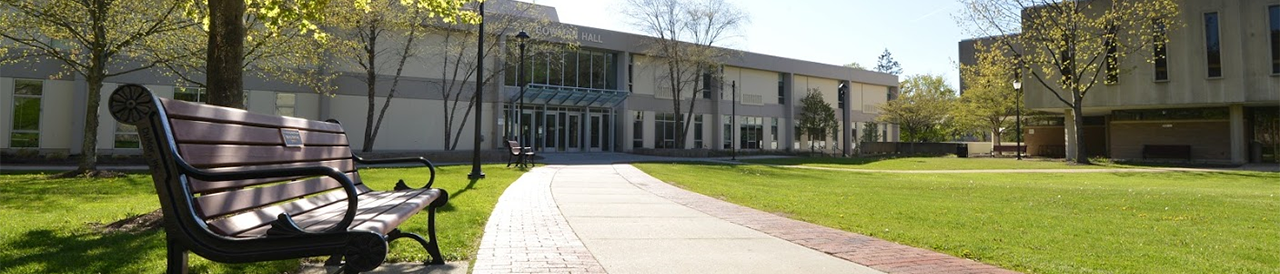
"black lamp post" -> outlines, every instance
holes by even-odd
[[[850,98],[847,98],[849,89],[849,83],[842,81],[837,88],[838,100],[841,103],[838,110],[841,112],[842,118],[842,128],[841,133],[836,141],[843,147],[842,154],[845,157],[849,157],[852,153],[851,129],[850,112],[848,109]]]
[[[1015,134],[1016,138],[1016,160],[1022,160],[1023,147],[1022,144],[1022,132],[1021,128],[1022,120],[1021,114],[1022,110],[1022,93],[1021,88],[1022,84],[1019,79],[1015,79],[1012,83],[1013,87],[1018,94],[1016,101],[1017,108],[1016,113],[1016,130]]]
[[[519,96],[519,103],[515,113],[515,117],[521,117],[516,119],[520,122],[516,124],[517,135],[522,145],[526,145],[529,143],[523,141],[523,137],[526,136],[522,129],[523,121],[522,116],[524,99],[526,88],[528,84],[524,75],[526,50],[526,41],[530,36],[525,31],[521,31],[515,36],[519,41],[519,65],[517,79],[517,83],[520,89]]]
[[[730,143],[732,156],[731,157],[732,160],[736,161],[737,151],[737,145],[734,141],[737,137],[736,135],[738,126],[736,122],[736,107],[737,103],[736,98],[736,80],[731,82],[731,117],[730,122],[731,126],[730,135]]]
[[[481,179],[485,178],[485,174],[481,171],[481,154],[482,132],[483,96],[483,92],[482,77],[477,76],[476,95],[476,110],[473,141],[473,149],[472,170],[468,177],[470,179]],[[479,7],[479,14],[481,21],[479,25],[477,53],[477,64],[476,71],[478,76],[483,73],[484,55],[484,39],[485,35],[484,26],[484,2],[480,2]]]

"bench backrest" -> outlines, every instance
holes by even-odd
[[[511,155],[518,155],[522,152],[522,148],[519,143],[518,141],[510,140],[507,141],[509,147]]]
[[[259,169],[323,165],[335,168],[345,173],[355,183],[360,193],[370,191],[361,182],[352,159],[352,154],[344,131],[340,124],[289,117],[251,113],[244,110],[187,102],[157,97],[164,108],[172,132],[163,133],[171,136],[182,160],[193,167],[217,171],[239,171]],[[346,196],[338,182],[328,177],[286,177],[210,182],[187,178],[187,185],[197,216],[203,219],[213,231],[229,236],[269,224],[280,213],[299,214],[321,206],[344,201]]]

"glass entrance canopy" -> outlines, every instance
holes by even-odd
[[[524,92],[524,103],[535,105],[573,106],[584,107],[615,107],[626,99],[628,93],[618,90],[600,89],[534,84],[529,84]],[[517,87],[514,93],[510,95],[510,102],[515,102],[520,100],[520,93]]]

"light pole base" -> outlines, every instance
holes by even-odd
[[[468,179],[483,179],[486,177],[485,173],[481,172],[477,173],[474,173],[468,174]]]

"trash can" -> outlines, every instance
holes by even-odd
[[[967,144],[960,143],[962,144],[956,144],[955,155],[959,158],[967,158],[968,156],[968,149]]]

